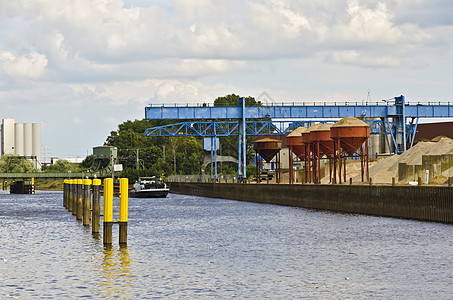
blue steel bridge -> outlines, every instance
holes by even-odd
[[[145,108],[145,118],[163,120],[168,119],[184,121],[177,123],[158,127],[148,128],[145,133],[148,136],[188,136],[211,137],[215,150],[217,137],[238,135],[238,156],[239,160],[238,169],[239,177],[245,177],[246,159],[246,148],[245,139],[246,135],[285,135],[299,126],[308,126],[314,123],[333,121],[346,117],[357,117],[369,123],[372,134],[381,134],[385,136],[389,149],[394,149],[394,154],[402,153],[412,146],[419,118],[453,118],[453,106],[448,103],[433,102],[421,103],[410,103],[405,101],[405,97],[401,95],[392,99],[374,103],[354,102],[334,103],[322,102],[285,103],[260,106],[245,106],[245,101],[241,98],[237,107],[221,107],[204,104],[195,106],[183,105],[150,105]],[[215,178],[217,178],[217,168],[215,168]]]

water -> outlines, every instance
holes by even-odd
[[[453,226],[441,224],[355,215],[328,213],[295,208],[171,194],[165,199],[130,199],[129,213],[128,246],[122,249],[117,245],[118,230],[115,224],[113,234],[114,244],[111,249],[104,249],[101,237],[96,237],[62,206],[62,192],[39,192],[35,195],[18,195],[0,194],[0,298],[114,298],[147,299],[161,298],[182,299],[230,298],[249,299],[364,299],[368,298],[393,299],[453,299]],[[119,200],[115,199],[115,220]]]

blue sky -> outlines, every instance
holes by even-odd
[[[45,0],[0,0],[0,118],[15,118],[18,123],[42,122],[42,141],[47,157],[82,157],[90,154],[94,146],[102,145],[109,133],[124,121],[143,118],[146,104],[211,102],[217,97],[232,93],[257,97],[266,91],[276,102],[311,101],[363,101],[370,90],[371,100],[378,101],[403,94],[407,101],[452,101],[453,63],[452,47],[453,31],[453,2],[445,0],[389,1],[356,0],[342,1],[241,0],[223,1],[202,0],[198,1],[96,0],[61,1]]]

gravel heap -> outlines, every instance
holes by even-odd
[[[392,177],[398,178],[398,163],[405,163],[409,165],[422,165],[422,155],[440,155],[449,153],[453,154],[453,140],[446,137],[440,137],[432,140],[439,140],[436,142],[431,141],[427,142],[420,142],[404,153],[400,155],[394,155],[380,160],[370,168],[370,176],[374,183],[381,183],[383,184],[392,182]],[[353,182],[360,182],[360,176],[353,177]]]

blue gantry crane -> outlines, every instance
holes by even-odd
[[[405,100],[403,95],[391,99],[373,103],[348,102],[340,103],[329,103],[325,102],[317,103],[286,103],[261,106],[245,106],[245,100],[241,98],[237,107],[228,107],[212,106],[205,104],[194,106],[184,105],[160,106],[150,105],[145,108],[145,119],[158,119],[187,120],[183,122],[158,127],[148,128],[145,133],[148,136],[188,136],[211,137],[214,144],[217,137],[238,135],[238,174],[241,179],[246,177],[246,135],[285,135],[299,126],[308,126],[315,122],[333,121],[345,117],[359,117],[370,124],[371,133],[385,135],[389,150],[393,144],[394,154],[400,154],[407,150],[407,146],[412,147],[419,118],[453,118],[453,106],[448,103],[433,102],[409,104]],[[217,180],[217,168],[214,176]],[[392,137],[390,142],[388,136]]]

